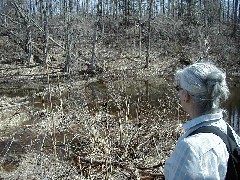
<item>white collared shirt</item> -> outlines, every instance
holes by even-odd
[[[210,133],[201,133],[197,134],[187,137],[190,133],[203,126],[215,126],[225,133],[227,132],[227,123],[223,120],[223,116],[222,112],[219,113],[202,115],[185,123],[182,127],[186,130],[186,134],[179,138],[175,148],[170,157],[166,160],[164,170],[164,175],[167,180],[172,179],[176,180],[181,179],[187,180],[194,179],[209,179],[220,180],[224,179],[227,171],[227,164],[229,156],[225,143],[217,135]],[[232,130],[238,145],[240,145],[240,139],[233,130]]]

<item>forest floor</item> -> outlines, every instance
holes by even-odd
[[[95,75],[85,73],[87,62],[80,62],[79,68],[73,67],[74,71],[69,75],[62,72],[64,61],[60,58],[56,61],[50,63],[48,68],[39,64],[26,65],[19,55],[19,49],[9,42],[7,37],[0,37],[1,56],[0,63],[1,76],[0,83],[0,179],[131,179],[158,179],[162,177],[164,162],[174,147],[177,139],[182,132],[180,124],[188,117],[180,108],[173,86],[175,69],[184,67],[188,63],[192,63],[199,59],[197,48],[192,47],[188,53],[190,61],[182,62],[178,54],[164,56],[153,50],[149,67],[145,69],[145,57],[137,58],[136,55],[128,52],[119,54],[115,60],[108,60],[106,56],[98,65],[103,69]],[[240,62],[239,56],[233,56],[227,62],[220,57],[220,53],[216,55],[210,55],[213,62],[226,70],[230,86],[239,86]],[[237,47],[223,49],[231,56],[231,50]],[[63,54],[58,54],[54,56],[62,58]],[[104,49],[113,54],[118,52]]]

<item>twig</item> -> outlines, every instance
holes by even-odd
[[[127,170],[132,176],[137,177],[136,171],[137,173],[138,171],[141,175],[145,175],[160,179],[164,179],[164,175],[160,173],[155,173],[148,171],[145,170],[150,169],[151,169],[159,167],[163,165],[164,164],[160,163],[154,166],[150,167],[132,167],[128,164],[123,162],[113,161],[108,162],[106,161],[98,160],[94,160],[91,158],[84,157],[78,156],[78,159],[80,159],[80,162],[84,162],[88,163],[92,165],[110,165],[114,166]]]

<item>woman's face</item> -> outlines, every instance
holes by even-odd
[[[180,101],[180,103],[184,111],[186,111],[186,107],[185,109],[186,106],[185,93],[187,93],[185,89],[184,91],[183,87],[182,89],[180,85],[178,85],[177,87],[176,85],[177,94],[178,92],[178,97]]]
[[[187,111],[186,106],[185,93],[187,93],[187,91],[183,89],[179,91],[178,94],[180,101],[180,105],[181,103],[182,109],[186,112]]]

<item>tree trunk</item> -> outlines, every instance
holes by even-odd
[[[139,13],[138,17],[139,21],[139,57],[141,57],[142,45],[142,0],[138,0],[139,4]]]
[[[97,8],[98,12],[97,15],[99,20],[98,21],[99,24],[98,25],[100,28],[102,34],[104,34],[104,29],[103,14],[104,14],[103,11],[103,0],[99,0],[98,3],[99,1],[98,6],[98,10]]]
[[[180,9],[181,15],[180,14],[181,18],[184,12],[183,5],[183,0],[181,0],[181,2],[180,6],[181,10]]]
[[[36,16],[37,12],[36,8],[37,10],[37,0],[34,0],[33,9],[33,15]]]
[[[63,15],[64,19],[65,22],[66,20],[66,11],[67,5],[66,1],[68,0],[62,0],[61,11],[61,15]]]
[[[43,9],[44,7],[43,0],[39,0],[40,4],[40,16],[41,14],[40,18],[41,16],[40,23],[41,21],[41,26],[45,25],[44,24],[44,14]]]
[[[235,37],[236,37],[237,28],[238,24],[238,2],[239,4],[238,0],[235,0],[234,6],[233,17],[233,27],[232,36]]]
[[[69,0],[68,5],[69,3],[69,11],[71,15],[73,12],[73,0]]]
[[[44,64],[47,65],[48,59],[48,47],[49,35],[48,26],[48,22],[47,7],[47,2],[45,2],[45,5],[43,10],[44,18],[44,41],[45,43],[43,51],[44,57]]]
[[[238,22],[240,22],[240,5],[239,3],[238,14]]]
[[[97,37],[97,23],[96,23],[93,34],[92,50],[92,54],[91,63],[89,68],[91,68],[88,70],[92,71],[95,71],[96,67],[96,51]]]
[[[192,0],[187,0],[187,11],[188,17],[191,17],[192,11]]]
[[[175,0],[172,0],[171,3],[171,9],[172,17],[175,17]]]
[[[100,21],[102,17],[102,0],[98,0],[98,6],[97,19],[94,25],[94,29],[92,41],[92,55],[90,64],[88,69],[89,73],[93,73],[94,74],[96,70],[96,51],[97,39],[98,35],[97,33],[101,22]]]
[[[230,0],[228,0],[227,7],[227,19],[229,22],[230,16]]]
[[[32,4],[32,0],[30,0],[29,3],[29,13],[31,16],[33,7]]]
[[[66,21],[65,23],[66,23],[65,35],[65,39],[66,55],[66,59],[65,63],[64,72],[69,73],[71,72],[71,48],[72,40],[71,36],[72,36],[71,28],[72,30],[71,17],[69,6],[66,5],[66,11],[65,9],[66,18],[65,16]]]
[[[52,20],[53,14],[53,1],[51,0],[49,2],[49,11],[50,17]]]
[[[165,0],[162,0],[162,12],[165,16]]]
[[[127,0],[123,0],[123,7],[124,5],[123,9],[124,19],[124,23],[125,27],[127,27],[128,19],[128,7]]]
[[[221,3],[221,7],[222,19],[223,23],[225,20],[225,4],[226,4],[225,0],[223,0],[223,3]]]
[[[116,20],[118,17],[118,0],[114,0],[115,6],[115,12],[114,10],[115,14],[114,12],[115,16],[114,16]]]
[[[90,65],[88,69],[89,72],[94,72],[96,69],[96,58],[94,57],[96,57],[95,53],[96,55],[95,51],[96,51],[97,35],[98,24],[96,21],[94,30],[93,34],[92,49],[92,54],[91,61]]]
[[[80,8],[81,10],[80,5],[80,0],[77,0],[76,3],[77,3],[76,7],[76,11],[77,15],[80,15]]]
[[[150,49],[150,45],[151,31],[151,21],[152,7],[152,1],[154,0],[149,0],[149,8],[148,6],[149,10],[149,14],[148,23],[148,27],[147,42],[147,46],[146,61],[145,68],[148,68],[149,64]]]
[[[171,12],[171,4],[172,0],[168,0],[168,10],[167,15],[170,16]]]
[[[31,30],[31,28],[28,24],[27,29],[28,34],[27,32],[28,35],[27,40],[27,44],[28,58],[28,63],[29,65],[33,63],[33,56],[32,52],[33,54],[32,49],[32,37],[31,33],[32,35]]]

